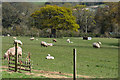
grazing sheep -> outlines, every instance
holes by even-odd
[[[19,40],[14,40],[14,43],[16,43],[16,42],[21,45],[22,45],[22,42]]]
[[[57,42],[57,40],[55,39],[53,39],[53,42]]]
[[[47,47],[48,46],[46,42],[42,41],[41,42],[41,46]]]
[[[94,42],[93,45],[93,47],[98,48],[100,48],[101,42]]]
[[[33,37],[29,39],[31,40],[32,41],[36,38]]]
[[[12,47],[11,49],[10,47],[4,55],[4,59],[8,58],[9,61],[9,54],[11,56],[15,56],[15,47]],[[18,56],[22,56],[22,48],[18,46],[17,48],[17,52]]]
[[[52,55],[51,57],[49,53],[46,58],[47,59],[54,59],[54,57]]]
[[[16,37],[13,37],[13,39],[16,39]]]

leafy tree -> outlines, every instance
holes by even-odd
[[[47,28],[51,28],[51,34],[55,36],[56,34],[56,30],[62,30],[60,29],[64,30],[68,30],[68,29],[77,31],[79,27],[79,26],[80,25],[76,24],[76,20],[74,16],[72,16],[72,11],[70,9],[63,7],[59,7],[55,5],[53,6],[49,5],[45,5],[47,6],[40,8],[40,10],[34,11],[36,12],[32,13],[31,17],[34,19],[34,23],[36,27],[42,29]]]

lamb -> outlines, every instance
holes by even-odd
[[[12,47],[11,49],[10,47],[4,55],[4,59],[8,58],[9,61],[9,56],[15,56],[15,47]],[[17,48],[17,52],[18,56],[22,56],[22,48],[18,46]]]
[[[48,47],[48,44],[46,42],[42,41],[41,42],[41,46]]]
[[[35,39],[33,36],[32,38],[30,38],[31,41]]]
[[[16,39],[16,37],[13,37],[13,39]]]
[[[53,39],[53,42],[57,42],[57,40],[55,39]]]
[[[70,43],[70,39],[67,39],[67,42]]]
[[[93,45],[93,47],[98,48],[100,48],[101,42],[94,42]]]
[[[74,43],[70,41],[70,39],[67,39],[68,44],[69,43]]]
[[[49,54],[48,54],[46,58],[47,59],[54,59],[54,57]]]

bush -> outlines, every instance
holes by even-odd
[[[11,28],[2,28],[2,34],[5,35],[10,34],[12,36],[29,36],[33,37],[31,36],[38,37],[51,37],[52,36],[51,33],[51,29],[45,29],[41,30],[33,27],[34,28],[27,29],[29,28],[25,28],[18,26],[13,29]],[[104,34],[96,33],[98,34],[94,33],[86,33],[88,34],[78,31],[79,32],[68,30],[57,30],[56,32],[56,36],[57,38],[68,37],[85,37],[83,36],[92,37],[114,37],[114,38],[118,37],[118,38],[120,37],[116,34],[110,34],[106,33]]]

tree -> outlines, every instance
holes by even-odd
[[[105,7],[101,8],[99,8],[95,17],[96,23],[97,23],[97,27],[100,29],[100,33],[103,34],[107,34],[111,33],[118,34],[120,30],[119,21],[120,17],[118,13],[119,11],[118,12],[119,8],[118,10],[119,6],[118,4],[120,3],[116,2],[118,3],[114,2],[109,2],[111,3],[106,3]]]
[[[76,24],[76,20],[74,16],[72,15],[72,11],[70,9],[63,7],[59,7],[55,5],[53,6],[49,5],[45,5],[47,6],[40,8],[40,10],[38,10],[33,13],[32,14],[31,16],[34,20],[34,25],[38,28],[42,29],[47,28],[51,28],[51,34],[55,36],[56,38],[56,30],[62,30],[60,29],[64,30],[68,30],[68,29],[77,31],[79,27],[79,26],[80,25]]]
[[[74,10],[74,15],[75,15],[77,19],[77,23],[79,24],[81,32],[83,32],[87,33],[88,31],[91,32],[93,28],[94,27],[96,22],[95,23],[94,17],[95,13],[94,12],[89,10],[89,8],[86,8],[86,5],[78,5],[74,6],[73,12]]]

